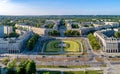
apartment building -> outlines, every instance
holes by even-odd
[[[95,36],[102,46],[103,47],[103,51],[107,53],[116,53],[120,52],[120,38],[116,38],[112,37],[112,34],[114,34],[114,30],[103,30],[101,31],[97,31],[94,33],[94,37]]]
[[[13,33],[13,27],[11,26],[4,26],[4,34],[5,34],[9,35],[12,31]]]
[[[19,53],[24,50],[25,44],[27,40],[31,37],[32,33],[31,31],[27,31],[23,34],[22,34],[17,38],[0,38],[0,53],[13,53],[11,54]]]
[[[86,35],[90,32],[95,30],[95,28],[91,27],[92,28],[87,27],[83,27],[81,28],[80,29],[80,34],[82,35]]]
[[[45,30],[47,29],[43,28],[38,28],[27,25],[21,24],[16,24],[15,26],[21,29],[28,30],[29,31],[33,31],[33,32],[38,34],[41,35],[45,35]]]

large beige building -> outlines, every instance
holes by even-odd
[[[103,47],[103,51],[105,51],[107,53],[116,53],[120,52],[120,38],[109,37],[110,35],[110,34],[114,33],[114,30],[104,30],[100,31],[96,31],[94,34],[94,36],[98,39],[96,40],[100,40],[99,41]],[[109,36],[105,35],[108,34],[109,34]]]
[[[31,37],[32,33],[31,31],[27,32],[26,30],[26,32],[22,34],[17,38],[0,38],[0,52],[2,53],[6,52],[4,53],[20,53],[23,49],[25,46],[26,41]]]
[[[36,33],[40,35],[44,35],[45,34],[45,30],[47,29],[43,28],[38,28],[26,25],[20,24],[16,24],[15,26],[19,28],[20,28],[30,31],[34,31],[32,32]]]

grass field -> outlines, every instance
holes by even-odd
[[[79,43],[75,42],[77,41],[69,40],[65,40],[62,42],[68,43],[70,45],[69,48],[64,48],[64,51],[67,52],[79,52],[80,51],[80,47]]]
[[[73,40],[53,40],[51,41],[50,41],[46,43],[44,48],[44,52],[61,52],[59,51],[68,52],[80,52],[81,50],[81,45],[77,42]],[[66,46],[62,48],[58,46],[62,41]]]
[[[44,51],[47,52],[57,52],[61,50],[61,48],[56,48],[55,45],[56,44],[60,43],[60,40],[52,40],[54,41],[50,41],[45,44],[45,48]]]

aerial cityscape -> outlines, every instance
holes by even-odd
[[[120,10],[119,6],[120,2],[120,1],[116,0],[80,0],[45,0],[41,1],[41,0],[37,1],[31,0],[0,0],[0,74],[120,74]]]

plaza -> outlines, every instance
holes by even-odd
[[[68,39],[55,39],[57,40],[53,40],[45,42],[45,43],[43,47],[43,52],[58,52],[61,53],[59,52],[63,53],[76,52],[81,52],[82,51],[82,47],[81,43],[78,42],[74,40]]]

